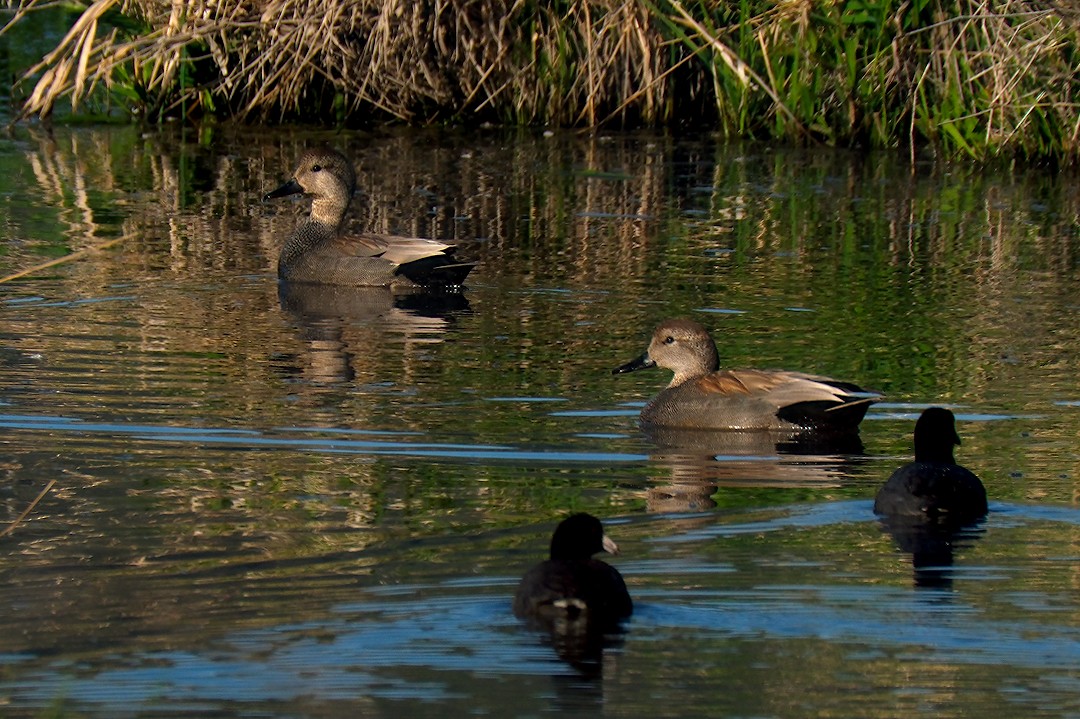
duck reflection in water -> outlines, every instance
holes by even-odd
[[[953,448],[961,443],[955,427],[955,416],[949,409],[932,407],[923,411],[914,428],[915,461],[896,469],[875,496],[874,512],[882,517],[882,526],[890,533],[901,550],[912,555],[916,586],[947,587],[951,585],[955,549],[969,543],[982,534],[979,524],[988,511],[985,487],[976,475],[955,462]]]
[[[604,649],[619,644],[622,621],[632,616],[633,604],[623,578],[615,568],[592,556],[600,552],[618,554],[618,547],[605,533],[599,520],[591,514],[579,513],[564,519],[557,527],[551,539],[549,558],[532,567],[522,578],[517,588],[512,606],[515,615],[525,620],[529,626],[547,632],[558,655],[585,676],[600,676]]]
[[[363,328],[382,328],[427,346],[449,328],[454,317],[469,311],[469,302],[463,293],[420,290],[404,291],[381,287],[354,287],[282,282],[277,286],[281,308],[294,320],[307,347],[304,354],[278,366],[289,367],[287,372],[319,385],[352,381],[355,376],[353,361],[358,356],[362,358],[371,350]]]
[[[650,452],[650,464],[662,472],[653,476],[647,494],[647,506],[652,512],[703,511],[717,506],[713,497],[721,487],[811,487],[824,488],[841,486],[854,474],[865,459],[863,445],[858,435],[805,432],[755,431],[697,431],[645,425],[642,430],[655,449]]]

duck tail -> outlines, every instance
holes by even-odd
[[[840,432],[856,432],[870,405],[880,400],[880,396],[863,393],[862,397],[842,396],[836,401],[815,401],[803,402],[782,408],[777,414],[783,420],[808,428]]]
[[[398,273],[419,285],[426,287],[440,287],[449,288],[462,286],[467,276],[475,266],[475,263],[446,262],[450,258],[446,255],[440,254],[403,264],[398,269]]]
[[[561,615],[566,621],[573,622],[577,621],[587,615],[588,608],[586,603],[582,599],[571,597],[569,598],[560,598],[553,603],[553,606],[560,611]]]

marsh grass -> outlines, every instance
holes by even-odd
[[[1080,87],[1080,14],[1064,6],[1014,0],[991,3],[972,0],[787,0],[783,2],[695,0],[462,0],[401,2],[397,0],[271,0],[259,5],[233,0],[171,3],[160,0],[93,0],[54,49],[24,75],[24,84],[33,86],[22,106],[23,116],[50,114],[58,103],[116,103],[146,118],[218,116],[250,121],[316,120],[339,125],[389,120],[417,123],[457,121],[574,126],[690,125],[715,128],[729,136],[868,147],[937,148],[974,157],[1001,155],[1076,160],[1080,131],[1077,92]],[[48,1],[21,0],[4,31]]]

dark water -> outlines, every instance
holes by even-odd
[[[0,284],[0,528],[0,690],[2,716],[734,716],[1080,716],[1079,328],[1080,192],[1076,177],[1037,171],[992,172],[835,152],[723,146],[706,137],[386,131],[345,136],[210,129],[192,134],[112,128],[22,129],[0,146],[0,276],[79,250],[86,256]],[[636,427],[636,410],[667,381],[659,370],[612,378],[610,369],[641,353],[657,321],[683,314],[714,329],[725,365],[801,369],[855,381],[888,394],[863,423],[863,449],[793,454],[753,438],[648,438]],[[258,200],[281,181],[303,147],[328,140],[357,159],[364,193],[354,207],[358,226],[455,240],[479,264],[463,297],[394,297],[381,291],[280,294],[273,273],[276,242],[291,229],[301,205]],[[624,552],[617,558],[638,608],[598,661],[574,659],[512,618],[508,602],[518,577],[543,555],[553,523],[572,509],[601,515]],[[928,404],[951,405],[960,417],[960,460],[982,476],[991,496],[991,516],[915,570],[911,556],[871,515],[873,491],[909,455],[912,420]],[[15,520],[55,480],[26,519]]]

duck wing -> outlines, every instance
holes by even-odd
[[[707,393],[736,396],[766,396],[779,407],[811,401],[824,401],[841,402],[854,395],[869,395],[865,391],[853,384],[839,381],[826,377],[790,371],[745,369],[741,370],[721,370],[697,379],[698,386]]]
[[[377,257],[399,266],[415,261],[445,254],[454,247],[431,239],[403,237],[365,233],[358,235],[340,235],[333,239],[334,247],[344,255],[369,258]]]
[[[707,394],[725,396],[749,396],[766,394],[774,391],[789,381],[788,373],[758,370],[720,370],[694,380],[698,387]]]
[[[856,385],[822,376],[791,371],[746,369],[742,370],[721,370],[696,380],[697,386],[707,394],[716,397],[752,399],[763,402],[774,408],[777,418],[804,427],[843,429],[856,427],[865,415],[869,405],[879,400],[881,395],[864,390]]]

